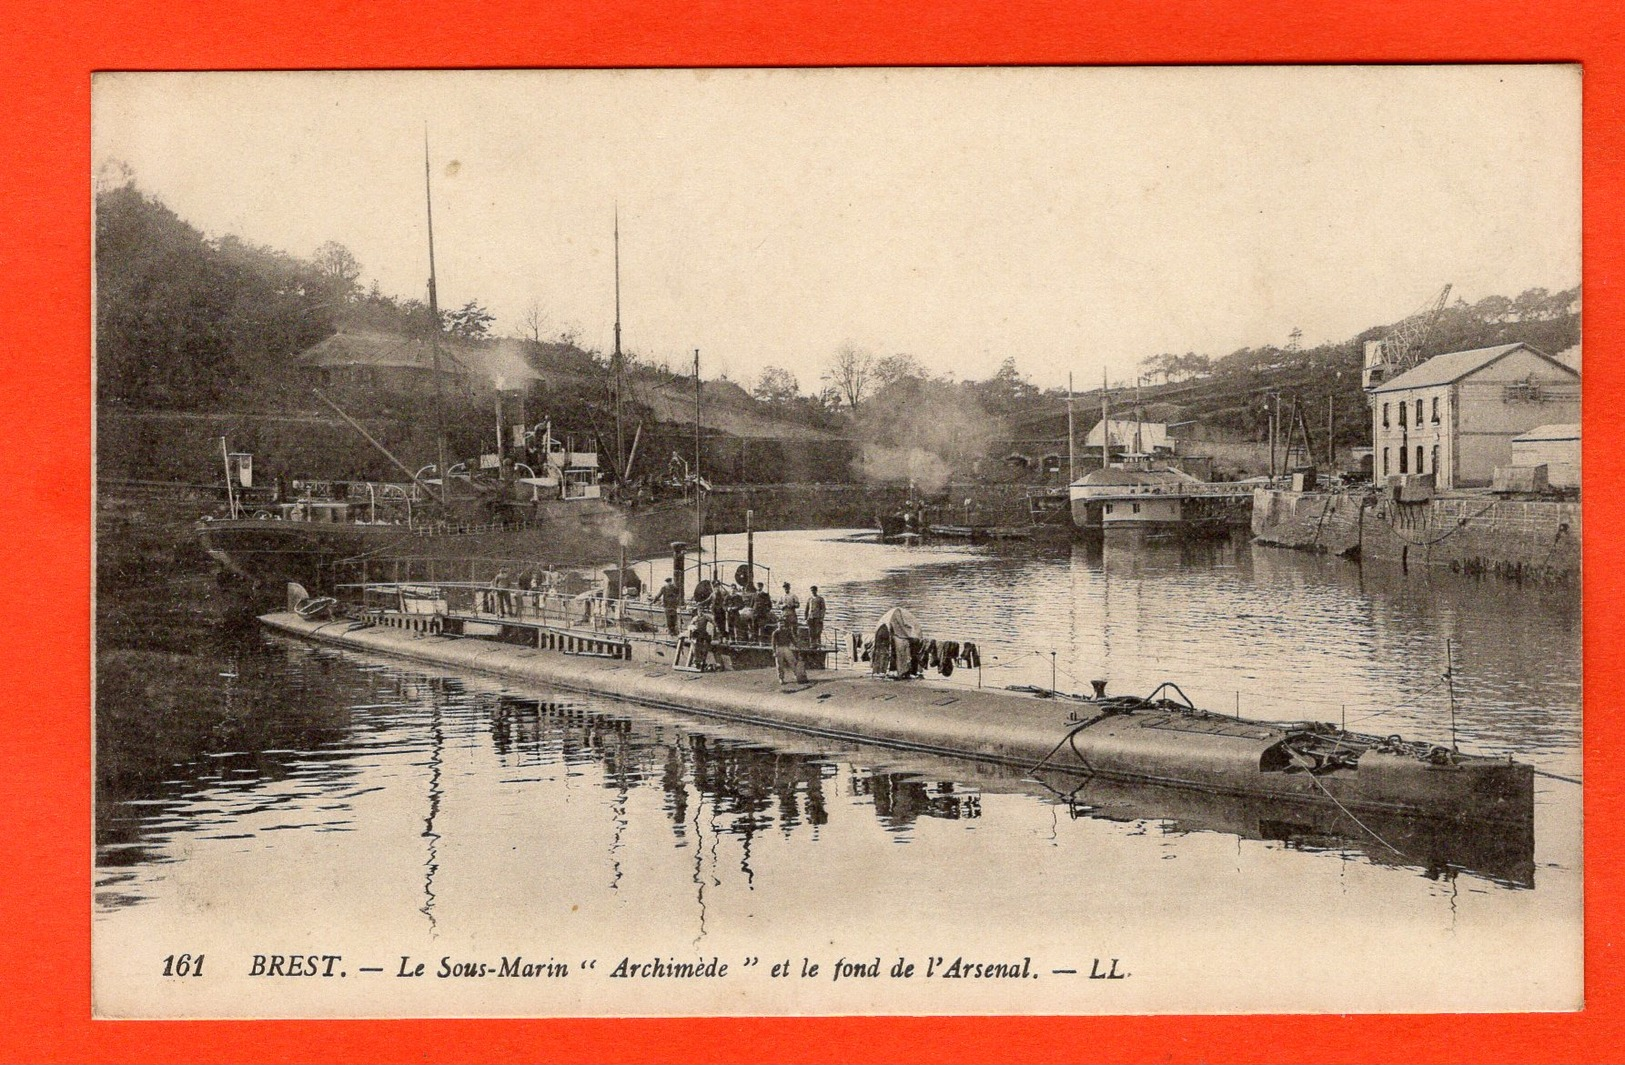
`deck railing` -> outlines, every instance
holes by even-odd
[[[572,596],[540,589],[497,586],[488,581],[394,581],[342,584],[338,588],[359,598],[362,609],[398,612],[407,616],[436,617],[457,616],[493,624],[510,622],[521,625],[550,627],[632,639],[669,637],[664,607],[639,597],[614,598],[595,591]],[[685,631],[697,606],[689,602],[678,613],[679,633]]]
[[[1255,486],[1250,484],[1230,483],[1197,482],[1187,484],[1103,485],[1082,487],[1087,494],[1078,497],[1092,501],[1122,498],[1138,498],[1152,496],[1194,498],[1251,498]]]

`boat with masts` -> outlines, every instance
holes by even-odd
[[[504,425],[499,394],[494,449],[458,462],[447,452],[428,142],[424,154],[429,277],[428,295],[437,453],[435,460],[414,470],[319,389],[314,394],[402,473],[402,480],[378,481],[295,478],[270,491],[253,486],[251,456],[232,455],[222,439],[228,513],[204,517],[195,527],[201,545],[224,569],[274,593],[293,580],[318,593],[360,579],[364,565],[385,566],[399,579],[487,580],[513,565],[584,566],[662,554],[674,540],[698,538],[705,486],[697,464],[671,483],[661,483],[662,499],[618,492],[628,479],[631,461],[624,456],[622,406],[625,367],[621,347],[618,210],[615,221],[615,343],[611,366],[617,448],[612,478],[606,485],[599,450],[544,420],[532,425]]]

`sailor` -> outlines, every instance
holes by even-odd
[[[693,642],[693,652],[692,663],[701,673],[707,670],[712,647],[712,636],[711,619],[703,606],[696,609],[692,621],[689,626],[688,633]]]
[[[714,583],[709,606],[712,619],[715,637],[720,639],[726,636],[728,632],[728,592],[726,586],[719,581]]]
[[[678,631],[678,613],[682,598],[681,593],[676,586],[672,577],[667,577],[663,586],[651,598],[651,602],[659,602],[663,606],[669,635],[676,636]]]
[[[782,685],[788,683],[788,676],[792,674],[796,682],[804,684],[808,682],[805,664],[795,641],[794,628],[789,625],[780,625],[772,633],[772,644],[778,681]]]
[[[885,676],[889,673],[893,647],[893,640],[890,627],[884,622],[877,626],[873,639],[871,672],[877,676]]]
[[[798,634],[799,624],[800,601],[793,593],[788,582],[782,584],[784,595],[779,606],[781,614],[781,625],[789,629],[793,635]]]
[[[575,597],[575,601],[580,602],[582,611],[580,619],[580,624],[593,624],[595,615],[602,612],[604,590],[600,587],[582,592]]]
[[[770,593],[766,590],[765,583],[758,582],[751,607],[753,638],[758,641],[771,628],[773,607]]]
[[[506,590],[510,585],[510,576],[506,568],[500,568],[492,580],[487,602],[488,612],[503,616],[507,615],[508,595]]]
[[[825,599],[819,594],[817,586],[811,586],[806,612],[809,644],[815,648],[821,646],[822,635],[826,610]]]
[[[740,639],[744,638],[748,612],[745,597],[740,588],[735,588],[729,591],[727,598],[727,619],[726,632],[732,639]]]

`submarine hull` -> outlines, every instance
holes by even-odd
[[[1533,819],[1533,768],[1507,759],[1454,754],[1437,762],[1407,754],[1368,749],[1353,763],[1311,770],[1289,755],[1289,727],[1159,709],[1112,713],[1097,706],[1005,692],[943,687],[924,681],[896,682],[849,670],[814,671],[806,684],[780,685],[771,669],[702,673],[673,670],[674,648],[657,637],[571,641],[539,628],[530,636],[520,627],[491,639],[437,632],[425,618],[406,616],[365,621],[310,621],[291,611],[261,617],[268,628],[296,637],[445,667],[498,675],[509,681],[581,691],[667,710],[937,755],[978,760],[1026,770],[1039,766],[1078,778],[1153,784],[1215,794],[1248,796],[1282,804],[1506,827],[1526,832]]]

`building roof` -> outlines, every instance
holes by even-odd
[[[361,366],[430,369],[433,364],[433,354],[429,345],[423,337],[408,337],[372,331],[339,331],[303,352],[298,358],[307,365],[319,368],[336,368]],[[451,344],[444,344],[441,349],[443,372],[462,372],[467,370],[451,351]]]
[[[1537,427],[1513,438],[1513,443],[1521,443],[1580,440],[1580,427],[1579,423],[1554,423]]]
[[[1165,485],[1190,483],[1199,480],[1183,471],[1171,470],[1139,470],[1108,467],[1095,470],[1085,475],[1076,483],[1081,485],[1102,486]]]
[[[1131,419],[1110,418],[1108,423],[1097,423],[1089,432],[1084,442],[1085,446],[1100,447],[1103,437],[1102,425],[1109,424],[1112,444],[1126,447],[1134,441],[1138,432],[1142,451],[1149,452],[1159,449],[1172,449],[1166,424],[1158,422],[1136,422]]]
[[[1574,370],[1528,344],[1522,342],[1437,355],[1373,389],[1372,393],[1384,393],[1451,384],[1485,367],[1516,350],[1525,349],[1564,371],[1578,375]]]
[[[1578,372],[1581,370],[1581,345],[1577,344],[1553,356],[1555,360],[1562,363]]]
[[[342,329],[301,353],[299,358],[307,366],[324,369],[360,367],[431,370],[435,356],[427,339],[377,331]],[[447,335],[442,337],[440,345],[441,373],[452,375],[464,375],[487,382],[497,388],[519,388],[541,376],[526,358],[523,342],[512,338],[491,338],[475,341]]]

